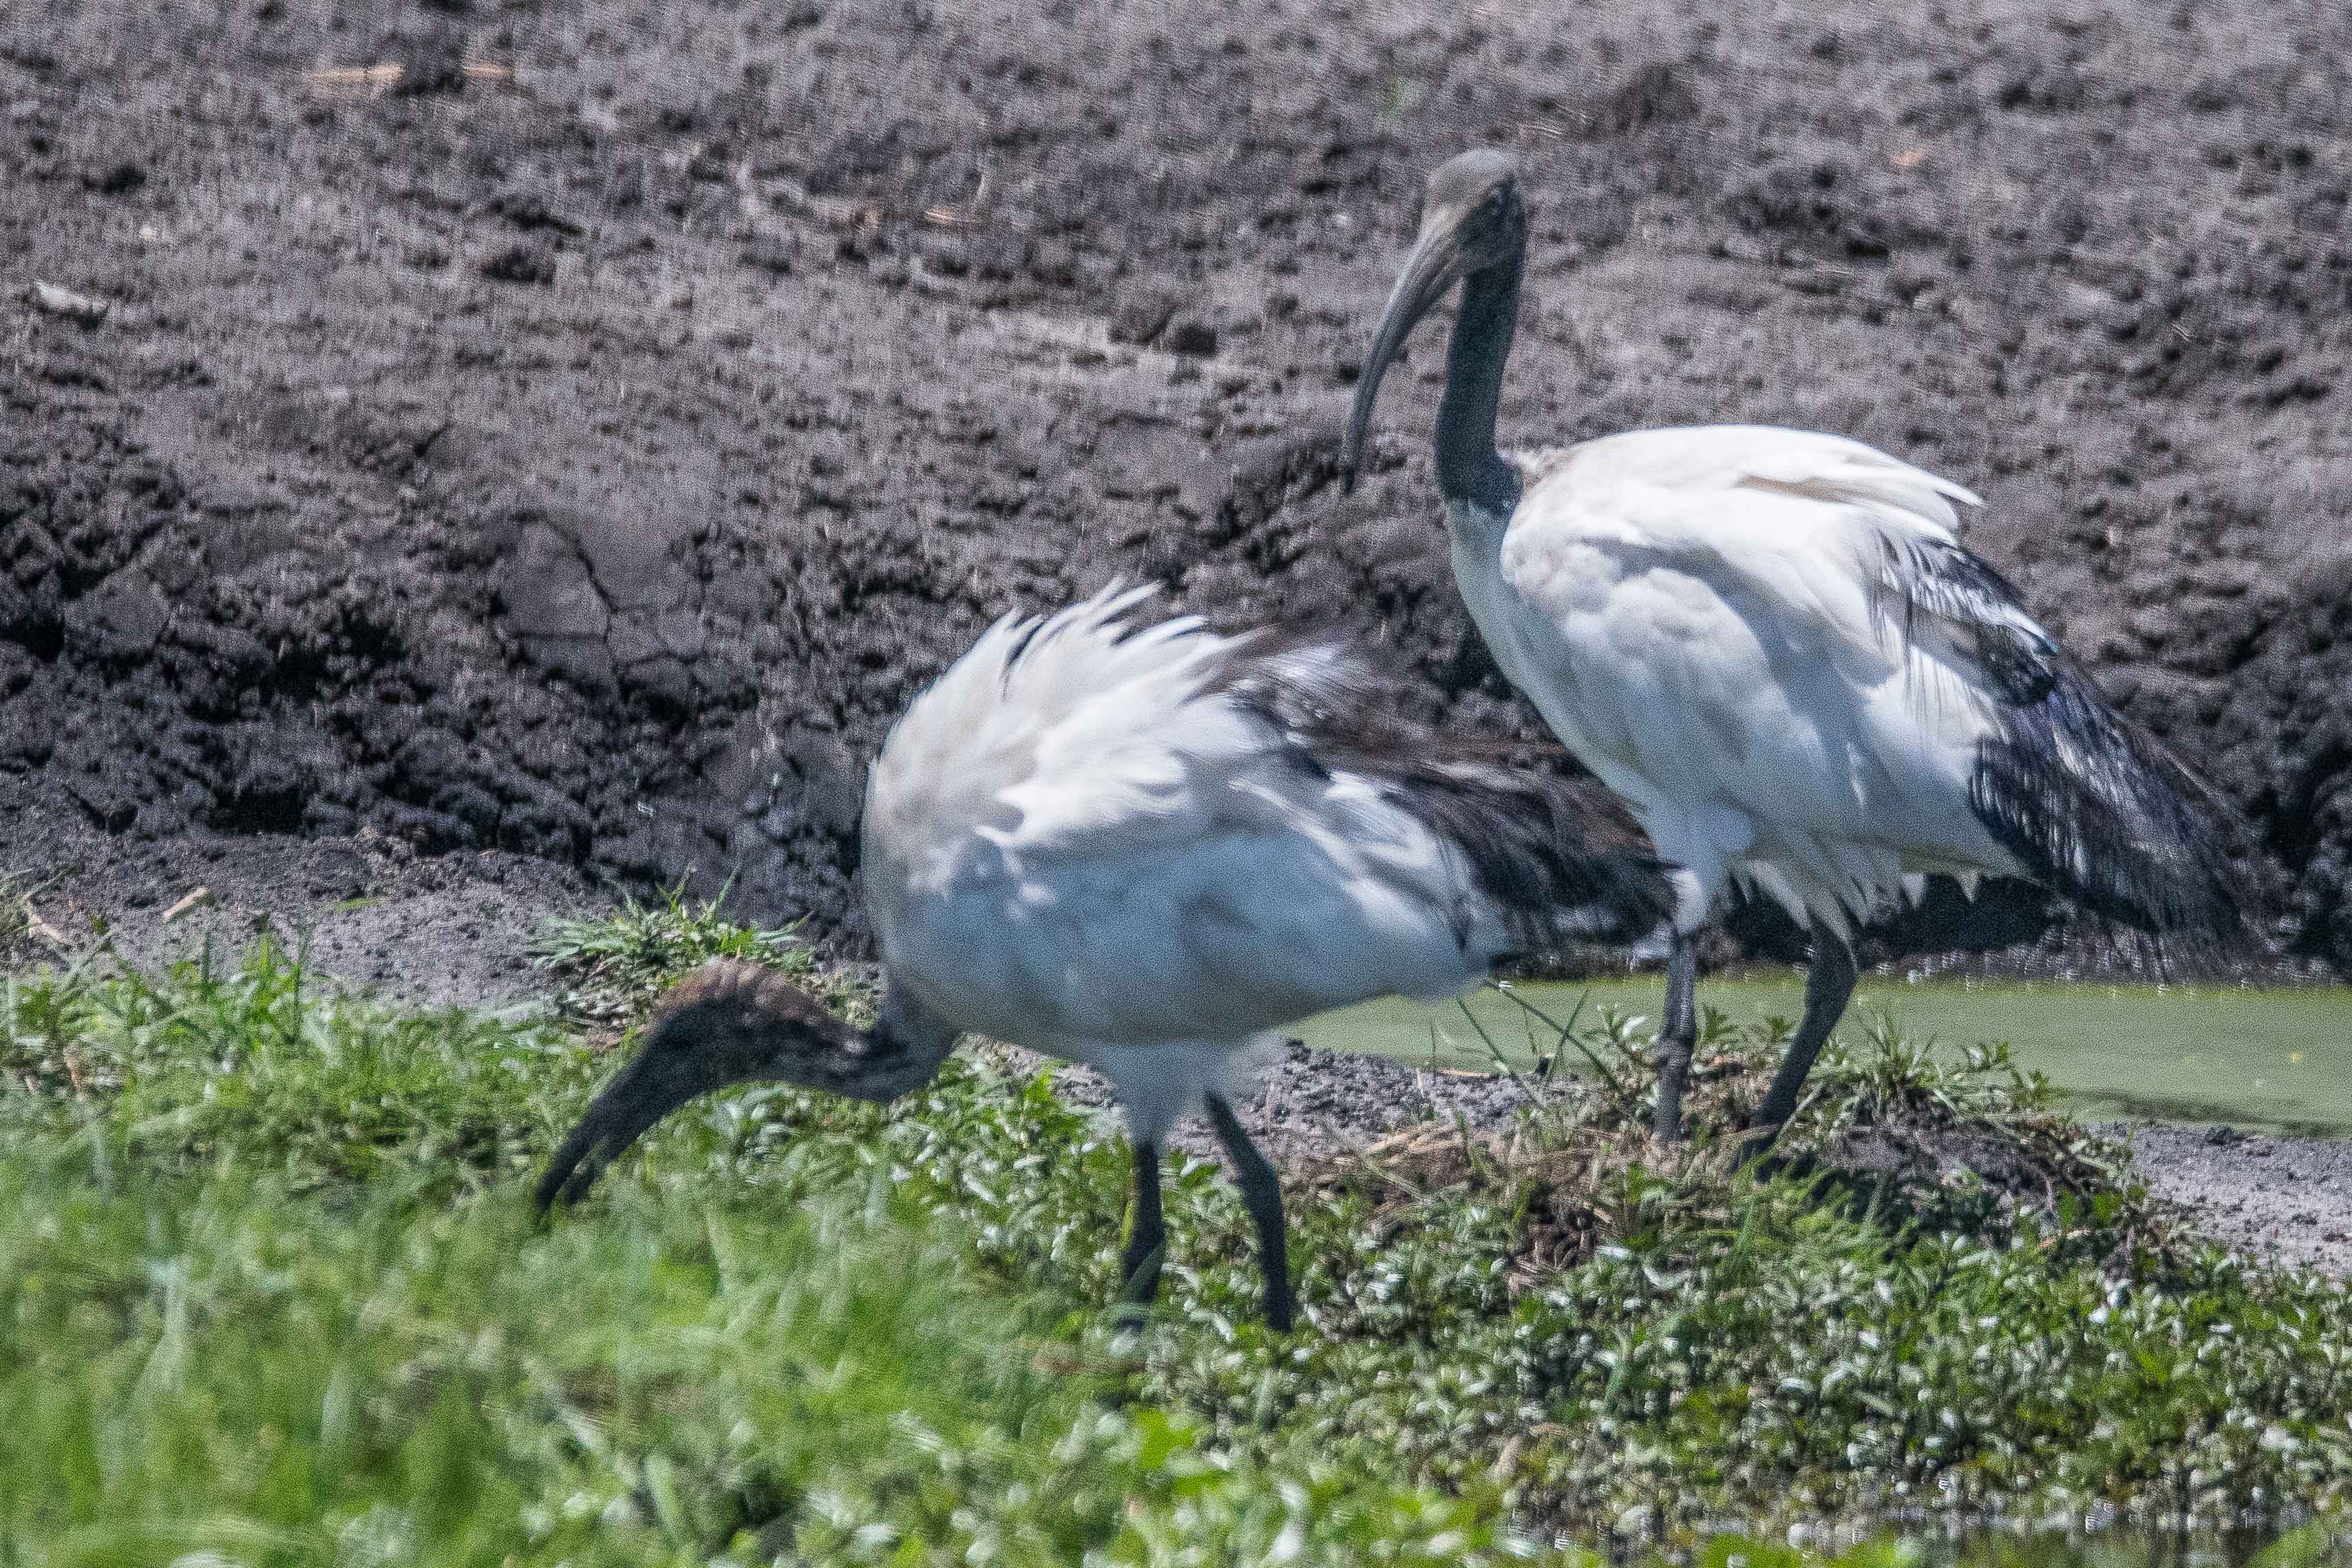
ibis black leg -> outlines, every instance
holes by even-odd
[[[1236,1170],[1238,1184],[1256,1228],[1265,1282],[1265,1313],[1269,1325],[1277,1331],[1288,1331],[1294,1323],[1295,1305],[1287,1261],[1286,1224],[1278,1179],[1272,1165],[1251,1142],[1226,1100],[1211,1093],[1204,1100],[1210,1118]]]
[[[1135,1211],[1131,1234],[1121,1262],[1122,1300],[1147,1305],[1156,1299],[1165,1247],[1166,1234],[1161,1202],[1160,1146],[1154,1142],[1139,1140],[1133,1144]]]
[[[1842,937],[1817,928],[1812,959],[1808,973],[1805,1012],[1794,1037],[1741,1150],[1742,1160],[1752,1159],[1768,1149],[1797,1110],[1802,1086],[1823,1045],[1847,1007],[1857,979],[1857,967],[1852,949]]]
[[[1673,940],[1667,972],[1667,994],[1658,1044],[1658,1077],[1654,1134],[1663,1141],[1676,1142],[1682,1137],[1681,1100],[1695,1050],[1696,1033],[1696,933],[1676,933]]]

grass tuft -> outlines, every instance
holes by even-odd
[[[186,1170],[231,1155],[257,1162],[303,1185],[388,1180],[436,1194],[522,1173],[558,1132],[550,1094],[583,1090],[596,1065],[569,1035],[546,1025],[509,1025],[457,1009],[410,1014],[351,997],[307,973],[298,956],[264,936],[235,964],[219,963],[209,950],[153,977],[131,968],[39,970],[0,979],[0,1067],[16,1091],[0,1101],[0,1135],[73,1132],[125,1157]]]
[[[688,899],[682,880],[648,904],[629,895],[616,910],[593,916],[551,918],[535,946],[538,964],[571,982],[561,1001],[575,1016],[610,1021],[641,1010],[677,978],[714,959],[730,958],[772,964],[797,976],[813,973],[814,962],[793,927],[758,928],[730,921],[719,911],[725,894],[708,900]]]
[[[1367,1486],[1328,1467],[1280,1477],[1204,1449],[1198,1424],[1148,1409],[1111,1410],[1109,1375],[1041,1354],[1055,1313],[975,1278],[962,1237],[877,1189],[782,1217],[740,1200],[677,1205],[625,1194],[593,1222],[538,1230],[510,1199],[421,1206],[403,1192],[355,1192],[331,1208],[272,1178],[228,1169],[195,1180],[0,1159],[0,1308],[12,1326],[0,1410],[16,1461],[0,1466],[0,1531],[16,1561],[45,1563],[166,1563],[205,1552],[245,1564],[432,1562],[610,1564],[737,1563],[1153,1563],[1208,1542],[1223,1562],[1261,1560],[1287,1531],[1308,1561],[1351,1562],[1360,1550],[1434,1562],[1430,1544],[1449,1537],[1477,1562],[1494,1530],[1461,1501]]]
[[[1055,1183],[1088,1297],[1016,1280],[1003,1237],[973,1235],[938,1184],[987,1190],[961,1151],[986,1123],[1038,1154],[1042,1120],[1099,1157],[1100,1143],[1042,1087],[959,1068],[909,1118],[774,1093],[717,1100],[681,1117],[588,1206],[541,1228],[520,1198],[528,1173],[593,1088],[605,1058],[559,1026],[393,1009],[333,990],[266,939],[232,967],[197,959],[159,973],[36,971],[0,982],[0,1320],[10,1326],[0,1374],[0,1560],[36,1563],[157,1562],[874,1563],[1258,1561],[1496,1561],[1507,1549],[1497,1496],[1454,1497],[1299,1457],[1277,1465],[1212,1442],[1196,1417],[1128,1395],[1135,1357],[1087,1309],[1116,1225],[1087,1182]],[[902,1183],[887,1157],[898,1147],[948,1163]]]

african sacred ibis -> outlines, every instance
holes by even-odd
[[[1177,1115],[1203,1109],[1233,1160],[1260,1243],[1269,1322],[1286,1329],[1294,1312],[1278,1183],[1236,1119],[1232,1103],[1265,1031],[1326,1009],[1387,994],[1444,998],[1476,982],[1504,955],[1565,936],[1641,937],[1665,923],[1673,896],[1629,814],[1594,785],[1446,757],[1429,736],[1381,711],[1356,662],[1330,643],[1216,634],[1190,616],[1141,626],[1130,614],[1150,590],[1111,588],[1047,617],[1002,619],[916,700],[887,738],[867,784],[860,879],[887,976],[877,1025],[861,1031],[834,1019],[775,973],[739,963],[716,965],[679,985],[656,1015],[641,1051],[600,1094],[559,1150],[537,1189],[541,1205],[583,1192],[600,1166],[674,1109],[706,1092],[749,1080],[781,1080],[885,1102],[929,1081],[961,1033],[972,1030],[1097,1067],[1112,1081],[1133,1131],[1136,1218],[1124,1268],[1133,1299],[1153,1295],[1162,1244],[1160,1149]]]
[[[1412,328],[1459,281],[1462,290],[1433,439],[1456,582],[1497,664],[1581,762],[1631,804],[1674,873],[1678,897],[1661,1037],[1656,1131],[1674,1139],[1695,1036],[1696,933],[1726,885],[1775,900],[1813,932],[1804,1017],[1756,1120],[1751,1148],[1767,1144],[1797,1109],[1802,1080],[1853,993],[1854,922],[1918,890],[1925,873],[2028,877],[2140,931],[2220,939],[2239,931],[2245,901],[2223,846],[2227,806],[2154,739],[2118,715],[2026,610],[2000,574],[1956,541],[1954,502],[1978,504],[1964,488],[1849,439],[1788,429],[1733,426],[1653,429],[1506,456],[1496,448],[1496,407],[1521,290],[1528,219],[1510,158],[1480,149],[1447,161],[1427,181],[1422,223],[1364,364],[1342,457],[1351,490],[1382,375]]]

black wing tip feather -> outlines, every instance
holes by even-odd
[[[2071,665],[2062,668],[2045,701],[2000,712],[2000,733],[1981,742],[1969,787],[1970,805],[1988,830],[2035,876],[2096,914],[2176,946],[2230,955],[2260,948],[2271,909],[2267,891],[2251,866],[2242,823],[2220,794],[2152,735],[2109,709],[2087,675]]]
[[[1997,734],[1980,744],[1969,797],[1979,820],[2034,876],[2099,915],[2164,941],[2230,953],[2259,946],[2270,903],[2267,892],[2248,871],[2242,822],[2222,796],[2151,735],[2111,709],[2092,679],[2027,616],[2015,586],[1991,563],[1956,542],[1888,545],[1881,589],[1902,596],[1909,637],[1920,614],[1940,618],[1967,637],[1967,649],[1996,700]]]
[[[1973,661],[1995,697],[2010,706],[2030,706],[2049,698],[2060,679],[2064,658],[2058,647],[2033,621],[2013,584],[1991,563],[1954,541],[1886,538],[1881,541],[1880,572],[1867,588],[1874,614],[1899,616],[1904,641],[1916,644],[1921,637],[1923,618],[1944,623],[1947,635],[1960,637],[1963,655]]]
[[[1496,905],[1522,947],[1550,950],[1570,940],[1639,940],[1672,914],[1674,897],[1647,837],[1622,802],[1600,785],[1532,765],[1498,763],[1497,746],[1445,736],[1405,716],[1390,686],[1358,647],[1328,630],[1265,630],[1239,640],[1220,684],[1234,699],[1296,742],[1303,762],[1327,771],[1339,767],[1370,779],[1461,852],[1478,887]],[[1565,756],[1549,743],[1531,749]]]
[[[1378,774],[1393,797],[1456,847],[1525,948],[1553,949],[1569,940],[1635,941],[1652,931],[1673,914],[1674,896],[1649,841],[1622,804],[1597,785],[1555,773],[1446,757],[1442,747],[1430,759],[1387,768]]]

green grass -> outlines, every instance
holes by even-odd
[[[185,963],[164,977],[39,972],[0,984],[0,1563],[163,1564],[207,1551],[234,1563],[1076,1562],[1247,1561],[1294,1544],[1308,1562],[1480,1560],[1498,1531],[1497,1510],[1306,1460],[1267,1468],[1247,1454],[1207,1447],[1202,1423],[1129,1398],[1134,1356],[1070,1291],[1013,1285],[1002,1256],[936,1195],[946,1167],[901,1184],[880,1152],[907,1140],[944,1152],[964,1121],[996,1121],[1025,1145],[1023,1110],[1055,1106],[1042,1091],[960,1077],[907,1122],[767,1099],[711,1104],[654,1140],[653,1160],[584,1211],[541,1229],[517,1194],[605,1062],[555,1027],[393,1012],[325,990],[267,942],[232,968]],[[1091,1288],[1118,1217],[1065,1193]],[[789,1119],[810,1135],[771,1159]]]
[[[156,1170],[199,1171],[223,1161],[281,1174],[298,1186],[394,1181],[430,1199],[521,1173],[558,1134],[565,1100],[585,1092],[598,1069],[569,1035],[551,1026],[513,1026],[457,1010],[402,1014],[355,1002],[313,981],[293,956],[266,939],[234,966],[192,960],[156,980],[133,970],[36,972],[0,982],[7,1034],[0,1042],[0,1065],[18,1092],[0,1105],[0,1136],[72,1133],[102,1161],[127,1159]]]
[[[193,1184],[12,1161],[0,1173],[0,1201],[11,1213],[0,1293],[14,1343],[0,1395],[12,1458],[0,1470],[0,1510],[19,1561],[121,1565],[208,1550],[247,1563],[698,1563],[723,1552],[745,1560],[965,1561],[980,1543],[1009,1562],[1154,1561],[1150,1538],[1180,1534],[1186,1512],[1244,1552],[1303,1523],[1323,1542],[1430,1540],[1467,1510],[1297,1475],[1295,1504],[1270,1478],[1202,1456],[1193,1431],[1147,1409],[1116,1414],[1097,1401],[1111,1381],[1076,1358],[1041,1358],[1051,1313],[977,1284],[954,1232],[897,1208],[885,1192],[784,1217],[740,1202],[682,1206],[627,1199],[598,1223],[538,1235],[510,1202],[438,1212],[387,1193],[321,1209],[275,1181],[224,1173]],[[1307,1521],[1303,1504],[1318,1491],[1339,1510]]]
[[[1166,1305],[1140,1327],[1111,1314],[1127,1163],[1116,1125],[974,1054],[889,1111],[767,1088],[703,1103],[672,1120],[582,1205],[543,1228],[526,1211],[527,1177],[610,1065],[576,1024],[402,1013],[340,994],[266,942],[231,963],[19,973],[0,993],[0,1564],[1481,1562],[1540,1554],[1550,1539],[1777,1563],[1769,1532],[1927,1515],[2043,1518],[2102,1504],[2150,1527],[2342,1499],[2352,1479],[2352,1299],[2322,1279],[2249,1272],[2178,1234],[1999,1052],[1934,1057],[1883,1032],[1830,1058],[1794,1142],[1819,1151],[1891,1139],[1913,1162],[1869,1182],[1833,1163],[1762,1181],[1731,1174],[1719,1147],[1669,1158],[1629,1134],[1647,1089],[1643,1037],[1608,1020],[1561,1042],[1545,1110],[1503,1139],[1440,1127],[1354,1160],[1287,1171],[1307,1327],[1284,1340],[1259,1329],[1246,1222],[1228,1184],[1204,1163],[1173,1172]],[[712,951],[761,952],[857,998],[794,950],[676,903],[567,931],[558,973],[591,1020]],[[1701,1058],[1703,1118],[1749,1096],[1776,1042],[1713,1017]],[[1974,1160],[1983,1177],[1930,1181],[1921,1151]],[[1917,1546],[1875,1545],[1856,1562],[1921,1562]],[[2325,1532],[2284,1542],[2278,1561],[2305,1561]]]

